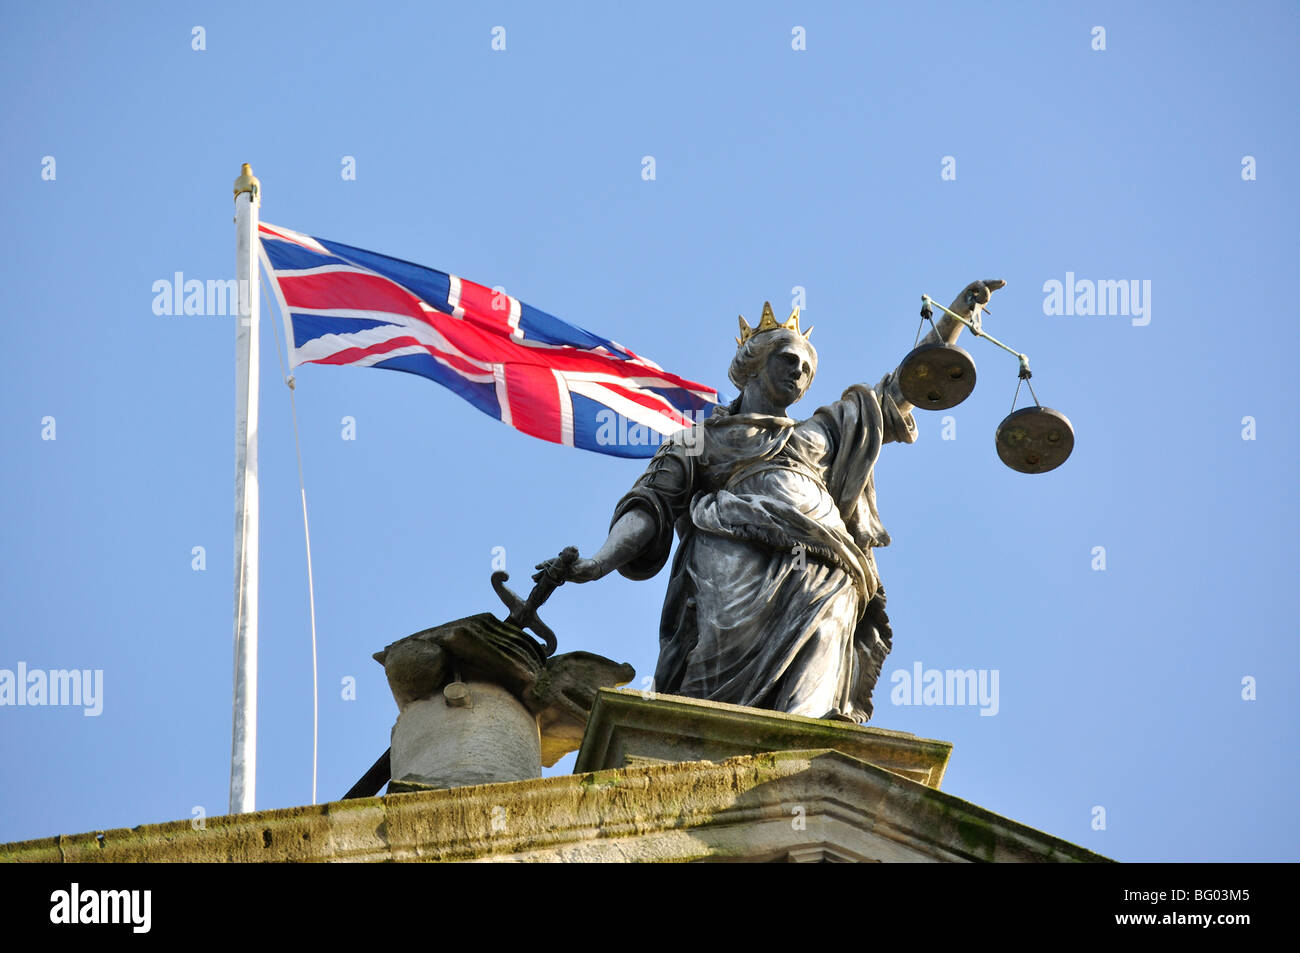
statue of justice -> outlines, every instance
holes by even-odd
[[[791,418],[789,409],[803,397],[817,372],[818,354],[799,324],[798,308],[781,324],[766,303],[757,326],[740,319],[740,338],[728,375],[740,395],[704,420],[667,438],[630,490],[616,504],[607,539],[590,558],[571,551],[537,565],[536,581],[588,583],[615,571],[637,581],[654,577],[666,565],[675,533],[680,539],[672,562],[659,630],[660,649],[654,679],[655,692],[863,724],[872,716],[872,693],[893,643],[886,602],[873,551],[891,542],[877,511],[873,471],[884,443],[912,443],[918,438],[913,409],[944,409],[962,401],[974,387],[975,363],[956,343],[964,327],[1020,357],[1022,383],[1029,379],[1028,359],[982,331],[981,314],[1004,280],[972,281],[947,309],[923,295],[922,328],[928,320],[932,329],[899,366],[873,386],[858,383],[802,421]],[[1040,405],[1015,412],[997,428],[997,451],[1004,462],[1023,473],[1039,473],[1058,467],[1073,448],[1073,430],[1064,415]],[[936,323],[932,305],[944,313]]]

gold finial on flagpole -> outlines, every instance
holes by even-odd
[[[251,192],[251,201],[255,204],[260,204],[260,181],[253,175],[250,163],[242,163],[240,176],[234,181],[234,194],[236,198],[242,192]]]

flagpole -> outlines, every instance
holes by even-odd
[[[237,255],[236,274],[241,312],[236,327],[236,364],[234,590],[234,689],[231,772],[229,810],[231,814],[255,811],[256,767],[259,509],[258,459],[260,299],[257,282],[260,185],[246,162],[234,184]]]

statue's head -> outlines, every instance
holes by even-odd
[[[816,372],[818,361],[817,352],[808,339],[812,328],[802,333],[799,327],[799,311],[796,307],[784,325],[776,323],[770,303],[765,303],[761,320],[756,327],[750,327],[742,316],[740,320],[741,337],[737,339],[739,347],[729,369],[729,379],[742,392],[754,380],[776,402],[786,406],[797,402],[810,386]]]

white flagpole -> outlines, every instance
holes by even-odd
[[[231,814],[255,811],[256,767],[259,508],[258,459],[260,299],[257,280],[260,185],[246,162],[234,184],[237,243],[236,274],[241,311],[236,330],[235,514],[234,643],[235,650],[232,755],[229,810]]]

